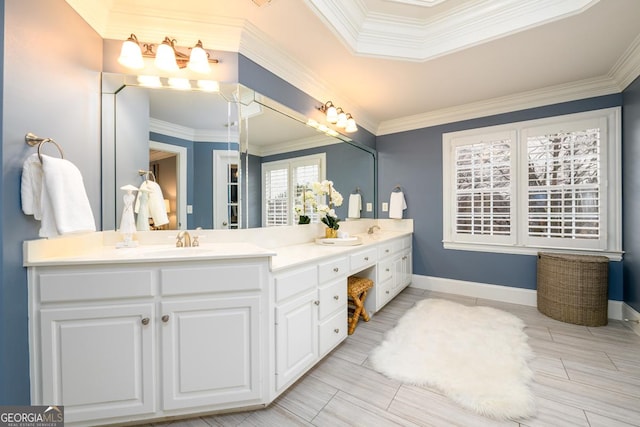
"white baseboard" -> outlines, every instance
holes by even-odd
[[[430,276],[416,275],[412,275],[412,282],[410,286],[415,288],[485,299],[489,299],[498,301],[537,307],[537,294],[535,290],[475,282],[464,281]],[[631,319],[633,314],[623,316],[623,305],[633,312],[632,308],[620,301],[608,300],[608,318],[616,320],[623,320],[624,317]],[[636,311],[634,319],[640,319],[640,315]],[[640,329],[640,325],[636,325]]]
[[[636,334],[640,335],[640,314],[627,304],[625,303],[622,307],[622,316],[623,320],[629,319],[629,321],[625,322]]]

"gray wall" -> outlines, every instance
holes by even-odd
[[[531,109],[382,136],[377,137],[379,165],[378,178],[379,198],[381,202],[389,200],[390,193],[396,184],[402,185],[408,206],[404,218],[414,218],[413,270],[414,274],[531,289],[536,289],[536,256],[500,254],[443,249],[442,218],[442,133],[578,112],[621,105],[623,97],[619,94]],[[609,299],[622,301],[622,262],[611,262],[609,270]],[[379,218],[387,217],[387,213],[379,212]]]
[[[52,137],[63,147],[66,157],[80,169],[97,224],[100,224],[100,71],[102,67],[102,39],[62,0],[9,0],[0,3],[4,12],[3,92],[2,137],[2,224],[0,230],[2,242],[2,277],[0,291],[0,404],[29,404],[29,383],[26,269],[22,267],[22,241],[38,237],[39,224],[22,213],[20,203],[20,182],[22,162],[35,150],[24,143],[24,134],[30,131],[45,137]]]
[[[640,78],[637,78],[623,93],[623,227],[624,233],[623,246],[625,251],[624,260],[624,301],[640,313],[640,166]]]

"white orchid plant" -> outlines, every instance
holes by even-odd
[[[316,212],[320,214],[320,220],[328,227],[337,230],[339,227],[339,220],[335,211],[335,207],[341,206],[343,202],[343,196],[335,188],[332,181],[328,180],[310,184],[310,189],[304,188],[299,199],[301,203],[296,205],[294,209],[299,218],[299,223],[304,224],[310,221],[307,215],[308,209],[312,212]],[[320,197],[324,201],[324,196],[328,196],[328,200],[327,204],[317,202]]]

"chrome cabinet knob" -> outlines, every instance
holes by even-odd
[[[314,303],[315,305],[319,305],[320,303],[320,301],[319,300],[315,300]]]
[[[167,323],[169,320],[169,315],[163,315],[161,318],[162,322]]]
[[[339,270],[339,269],[340,268],[336,267],[332,270],[337,273]]]
[[[341,331],[337,328],[335,329],[334,330],[335,333],[339,333]]]
[[[334,298],[334,300],[339,300],[339,295],[335,295]]]
[[[148,317],[146,317],[141,320],[141,322],[144,326],[145,324],[145,326],[149,324],[150,320]]]
[[[364,257],[364,260],[367,261],[369,260],[369,257]]]

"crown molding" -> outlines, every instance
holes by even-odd
[[[168,136],[177,138],[188,141],[199,142],[223,142],[227,141],[229,134],[225,131],[218,131],[203,129],[194,129],[168,122],[152,118],[150,118],[149,127],[151,132],[153,132]],[[231,137],[237,139],[237,131],[231,131]]]
[[[579,13],[595,4],[600,0],[538,0],[534,2],[527,0],[480,0],[460,5],[446,12],[427,19],[410,18],[370,11],[362,0],[347,2],[340,0],[306,0],[312,9],[355,54],[366,56],[422,62],[472,46]]]
[[[323,135],[318,135],[310,137],[296,140],[288,141],[263,147],[259,146],[249,147],[250,154],[263,157],[266,156],[307,149],[331,145],[340,143],[344,143],[341,140]]]
[[[631,84],[640,74],[640,36],[638,36],[626,50],[614,65],[609,73],[610,76],[617,81],[621,91]]]
[[[386,135],[460,121],[510,112],[564,102],[611,94],[620,92],[620,88],[617,82],[609,77],[600,77],[545,88],[491,99],[479,102],[432,111],[425,113],[387,121],[381,123],[377,130],[376,135]]]

